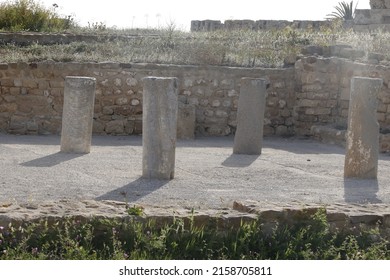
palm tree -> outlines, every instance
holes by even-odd
[[[332,12],[333,13],[327,15],[328,18],[326,19],[337,19],[337,18],[345,20],[353,20],[355,15],[355,11],[358,3],[357,3],[354,8],[353,3],[353,1],[352,1],[348,4],[347,2],[343,1],[338,3],[338,4],[339,5],[334,7],[336,11]]]

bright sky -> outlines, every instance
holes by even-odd
[[[334,11],[334,6],[338,5],[341,0],[223,0],[135,0],[108,0],[104,1],[96,0],[39,0],[46,6],[50,8],[54,2],[59,5],[59,13],[65,15],[73,15],[78,23],[82,25],[88,25],[88,23],[103,22],[109,27],[115,26],[119,28],[132,27],[164,27],[170,22],[174,22],[179,29],[189,30],[191,20],[203,20],[208,19],[224,21],[230,19],[247,19],[258,20],[263,19],[286,20],[322,20],[330,13]],[[358,3],[358,9],[369,9],[369,0],[355,0],[354,3]],[[349,3],[351,0],[343,0]]]

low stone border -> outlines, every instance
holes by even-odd
[[[174,218],[181,218],[187,221],[192,219],[195,225],[205,225],[209,224],[216,225],[219,229],[238,228],[243,221],[254,221],[258,219],[262,222],[265,231],[270,230],[277,224],[286,224],[290,225],[307,220],[320,209],[325,209],[331,229],[359,230],[363,225],[363,228],[373,228],[378,227],[386,236],[390,236],[390,205],[382,204],[339,204],[325,205],[294,202],[287,204],[281,204],[253,201],[234,202],[233,208],[215,209],[178,209],[174,207],[159,207],[144,205],[129,205],[123,202],[111,201],[95,201],[91,200],[81,201],[60,200],[51,202],[17,204],[16,202],[6,202],[0,203],[0,225],[5,227],[12,223],[15,227],[27,222],[38,221],[44,219],[55,222],[66,217],[74,218],[84,221],[95,219],[111,219],[124,222],[135,218],[140,221],[151,219],[155,220],[157,225],[161,225],[172,222]],[[136,206],[143,208],[143,214],[139,216],[130,216],[127,212],[127,208]]]

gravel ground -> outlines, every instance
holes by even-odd
[[[390,157],[385,154],[380,154],[378,180],[343,179],[344,149],[337,146],[328,145],[305,139],[287,138],[265,138],[262,156],[232,155],[233,137],[211,138],[199,138],[195,140],[177,141],[175,178],[170,181],[147,180],[142,178],[142,138],[138,136],[123,136],[119,137],[93,136],[91,153],[83,155],[59,153],[60,143],[60,136],[20,136],[0,134],[0,202],[22,203],[67,200],[112,200],[153,206],[204,209],[218,209],[231,206],[234,201],[250,200],[272,204],[305,203],[336,204],[335,203],[390,204]]]

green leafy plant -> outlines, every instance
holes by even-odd
[[[336,6],[333,8],[337,11],[331,12],[333,13],[327,15],[328,19],[335,19],[340,18],[344,20],[353,20],[355,15],[355,11],[358,3],[357,3],[354,8],[353,1],[352,1],[349,3],[348,3],[344,1],[338,3],[338,6]]]
[[[139,206],[133,205],[135,206],[129,207],[127,208],[127,212],[129,215],[140,216],[143,214],[143,208]]]
[[[55,3],[50,9],[43,6],[33,0],[14,0],[13,2],[9,1],[0,4],[0,29],[11,31],[57,31],[69,29],[76,26],[72,16],[61,16],[57,14],[56,10],[58,6]]]
[[[369,260],[390,259],[389,237],[379,230],[379,227],[367,229],[362,228],[358,231],[340,230],[331,229],[327,220],[326,212],[323,208],[309,218],[293,224],[277,224],[271,227],[263,225],[261,221],[243,222],[238,227],[226,228],[220,228],[217,220],[211,220],[207,223],[200,226],[196,224],[196,216],[186,218],[161,221],[131,217],[127,219],[110,219],[98,218],[90,220],[75,218],[66,218],[56,221],[43,220],[38,222],[16,226],[11,224],[6,227],[0,227],[0,259],[44,259],[53,260],[102,259],[152,259],[156,260],[165,259],[213,259],[217,260],[232,259],[252,260],[257,259],[305,259],[309,260],[324,259],[358,259]]]

